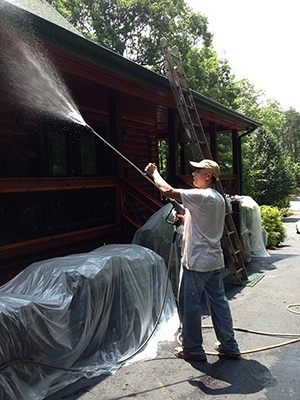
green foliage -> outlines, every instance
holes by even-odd
[[[280,145],[274,135],[270,133],[268,135],[265,131],[259,130],[250,138],[250,146],[248,146],[248,155],[247,164],[244,169],[244,185],[245,193],[253,198],[260,205],[272,205],[281,208],[287,207],[289,203],[289,196],[293,191],[295,187],[295,177],[291,161],[287,155],[285,155]]]
[[[185,58],[181,56],[182,61],[184,65],[185,71],[191,88],[206,96],[223,104],[224,105],[234,109],[236,108],[236,100],[239,93],[239,90],[236,84],[227,60],[220,59],[217,53],[212,46],[203,46],[201,49],[197,48],[191,48]]]
[[[47,0],[51,4],[75,26],[86,37],[108,48],[141,65],[151,67],[155,70],[161,71],[162,67],[161,61],[160,40],[164,35],[172,45],[177,44],[182,54],[186,55],[192,46],[210,45],[212,36],[207,27],[207,19],[199,13],[195,13],[184,0],[65,0]]]
[[[253,197],[259,205],[272,205],[281,208],[285,208],[289,206],[289,196],[294,191],[296,184],[296,178],[294,164],[282,145],[282,131],[284,124],[284,115],[277,102],[268,100],[265,105],[256,108],[257,117],[263,124],[262,128],[258,129],[251,135],[244,139],[243,144],[243,193]],[[257,96],[257,105],[258,107],[259,101]]]
[[[231,136],[229,135],[223,134],[225,135],[219,135],[217,136],[218,156],[218,162],[220,163],[221,167],[222,174],[233,174],[232,163],[232,156],[233,158],[232,149],[232,143]]]
[[[276,247],[286,239],[287,235],[284,225],[282,221],[282,214],[278,208],[265,205],[260,206],[261,214],[262,225],[265,229],[268,235],[267,244],[266,248],[272,248]]]
[[[297,183],[298,186],[300,182],[300,162],[296,162],[298,163],[293,164],[293,168],[295,175]]]
[[[285,121],[282,132],[282,141],[284,149],[287,151],[294,163],[299,165],[300,163],[299,143],[300,141],[300,115],[295,109],[291,108],[284,112]],[[298,180],[300,179],[299,168],[298,166],[297,171],[294,171],[298,174],[296,175]]]
[[[170,48],[174,45],[178,46],[180,54],[191,88],[231,108],[236,109],[235,103],[239,92],[227,60],[220,59],[212,46],[212,35],[208,30],[207,18],[199,13],[195,13],[184,0],[53,0],[48,1],[86,37],[108,48],[141,65],[146,66],[157,72],[164,74],[160,41],[161,37],[166,37]]]
[[[166,178],[167,179],[168,178],[169,162],[169,149],[168,142],[162,140],[158,142],[159,154],[159,170],[162,176]]]
[[[262,106],[265,93],[261,91],[256,90],[253,84],[247,79],[243,79],[236,82],[237,89],[238,93],[237,97],[235,101],[236,105],[236,109],[241,113],[247,116],[256,120],[260,121],[260,110]]]

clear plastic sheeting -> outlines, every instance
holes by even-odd
[[[173,207],[171,203],[168,203],[150,217],[144,225],[136,231],[132,243],[146,247],[154,251],[162,257],[168,266],[169,261],[169,255],[174,233],[174,225],[171,224],[174,220],[174,216],[172,210]],[[178,229],[173,249],[171,260],[170,277],[174,293],[176,294],[178,289],[179,273],[181,261],[181,250],[183,229],[181,225]]]
[[[249,196],[236,196],[230,200],[226,198],[229,208],[232,212],[231,200],[240,202],[241,208],[241,230],[242,244],[245,255],[246,262],[250,262],[252,257],[269,257],[266,247],[266,232],[262,226],[260,208],[258,204]],[[172,214],[168,215],[172,209],[172,204],[167,204],[154,214],[136,233],[133,239],[133,243],[150,248],[163,257],[166,263],[168,262],[169,250],[171,245],[174,227],[166,222],[166,219],[172,221]],[[174,246],[174,250],[171,265],[171,272],[170,276],[174,292],[177,293],[178,285],[182,239],[182,227],[180,227],[178,233]]]
[[[132,245],[106,245],[88,253],[56,258],[32,264],[0,289],[0,398],[4,400],[21,400],[43,399],[82,377],[91,378],[102,374],[115,372],[122,365],[122,361],[132,355],[150,335],[157,320],[163,300],[167,276],[167,269],[163,258],[151,250],[141,246]],[[170,329],[169,323],[177,314],[173,293],[169,284],[165,307],[158,328],[160,332],[160,340],[170,340],[170,330],[174,339],[175,330]],[[155,340],[155,334],[149,343]]]
[[[266,232],[262,226],[261,219],[261,214],[259,205],[249,196],[237,196],[234,198],[241,203],[242,211],[241,229],[241,233],[243,248],[245,253],[246,261],[249,262],[252,257],[268,257],[270,256],[266,250]]]

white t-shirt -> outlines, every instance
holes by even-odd
[[[182,202],[186,210],[183,238],[182,257],[182,264],[189,270],[204,272],[212,271],[224,268],[224,262],[223,253],[220,241],[223,235],[225,214],[225,201],[222,195],[212,188],[202,189],[195,188],[193,189],[184,189],[180,190]]]

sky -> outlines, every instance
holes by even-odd
[[[213,44],[220,57],[227,59],[231,68],[237,79],[247,78],[254,86],[256,90],[264,90],[267,98],[275,99],[279,102],[282,108],[286,110],[292,107],[300,113],[300,4],[299,0],[288,0],[282,1],[266,0],[186,0],[190,7],[206,16],[208,20],[208,29],[214,35]]]

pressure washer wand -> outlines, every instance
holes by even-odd
[[[91,127],[87,124],[85,124],[85,128],[89,130],[99,138],[107,145],[113,150],[121,157],[133,167],[145,178],[153,185],[156,187],[156,185],[152,179],[145,173],[134,164],[127,158],[114,147],[107,141],[102,137]]]
[[[157,188],[157,187],[154,181],[145,173],[134,164],[120,152],[101,136],[90,126],[87,124],[85,124],[85,128],[89,130],[99,138],[108,146],[127,162],[134,168],[145,178],[153,185]],[[184,207],[181,205],[175,200],[169,199],[173,207],[176,211],[176,212],[180,214],[184,214],[185,212]]]

